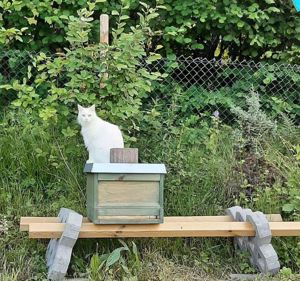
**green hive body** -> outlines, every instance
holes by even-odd
[[[90,163],[85,165],[84,172],[87,172],[87,216],[94,224],[154,224],[163,222],[163,182],[166,171],[165,165],[161,164],[138,164],[116,163]]]

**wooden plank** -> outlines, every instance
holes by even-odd
[[[161,178],[161,175],[159,174],[123,174],[117,173],[119,174],[98,174],[98,180],[103,181],[146,181],[155,181],[159,182]]]
[[[138,216],[134,215],[136,216],[98,216],[96,223],[97,224],[112,224],[151,224],[156,223],[156,224],[160,223],[160,220],[158,216]]]
[[[38,223],[59,223],[59,221],[58,217],[21,217],[20,222],[20,231],[28,231],[29,229],[29,224]],[[89,223],[90,221],[88,218],[84,217],[83,219],[83,223]]]
[[[97,215],[100,216],[123,216],[121,215],[128,216],[133,216],[137,215],[142,216],[158,216],[160,211],[160,209],[159,204],[157,208],[157,206],[151,207],[115,207],[111,208],[107,207],[98,209],[97,211]]]
[[[101,14],[100,17],[100,43],[104,43],[108,45],[109,43],[109,16],[106,14]],[[105,87],[104,81],[107,80],[108,76],[108,73],[103,73],[103,76],[100,82],[100,87],[101,89]],[[107,51],[103,51],[102,54],[104,57]]]
[[[97,195],[98,189],[98,181],[97,174],[95,174],[87,173],[87,182],[86,191],[87,199],[86,203],[87,209],[87,215],[90,219],[94,219],[96,217],[94,213],[94,209],[97,205],[98,202],[96,202],[98,197]]]
[[[101,14],[100,17],[100,42],[103,43],[109,44],[109,16],[106,14]]]
[[[143,205],[143,203],[159,203],[159,182],[149,182],[127,181],[100,181],[98,187],[98,203],[100,207],[104,204],[117,203],[129,203],[139,205]]]
[[[229,216],[190,216],[188,217],[182,216],[178,217],[164,217],[164,221],[168,223],[169,222],[231,222],[233,221],[231,217]],[[29,229],[29,224],[36,223],[57,223],[59,222],[57,217],[21,217],[20,222],[20,231],[28,231]],[[269,214],[265,216],[267,217],[269,221],[278,222],[282,221],[282,218],[280,214]],[[83,223],[89,222],[89,218],[83,218]]]
[[[113,148],[111,149],[110,150],[110,162],[113,163],[138,163],[138,149],[136,148]]]
[[[116,219],[115,220],[119,219],[122,220],[122,219],[127,220],[132,220],[130,219],[135,220],[135,219],[139,220],[143,220],[144,221],[148,219],[157,219],[157,216],[138,216],[134,215],[136,216],[117,216],[119,217],[115,216],[98,216],[98,219],[101,220],[112,220]]]
[[[83,223],[79,236],[81,238],[113,238],[118,237],[122,238],[129,237],[231,237],[254,236],[255,234],[251,224],[246,222],[179,222],[164,222],[163,224],[151,225],[95,225],[91,223]],[[59,238],[63,232],[64,224],[60,223],[33,223],[29,225],[29,238]],[[270,227],[273,236],[300,236],[300,222],[270,222]]]

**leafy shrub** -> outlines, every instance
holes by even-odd
[[[236,115],[237,122],[239,127],[239,132],[240,132],[244,142],[243,146],[251,153],[259,153],[259,147],[262,143],[266,136],[270,134],[275,134],[277,126],[275,122],[269,119],[265,113],[261,109],[260,102],[258,94],[252,91],[246,100],[248,107],[247,112],[239,107],[232,107],[231,111]]]
[[[157,39],[154,44],[149,44],[149,50],[154,49],[156,45],[163,45],[165,53],[185,54],[210,58],[217,57],[234,58],[266,58],[299,61],[299,23],[300,19],[290,1],[284,2],[278,0],[235,2],[228,5],[228,1],[223,0],[214,2],[208,1],[191,2],[187,0],[168,0],[164,1],[157,1],[158,5],[163,4],[164,9],[157,11],[160,20],[151,23],[163,32],[163,36]],[[111,25],[115,26],[118,19],[117,15],[122,8],[122,3],[128,4],[128,11],[123,15],[128,17],[128,24],[123,27],[127,31],[136,24],[138,12],[142,9],[137,1],[113,1],[97,0],[93,1],[83,0],[77,1],[71,0],[50,2],[45,0],[33,2],[29,0],[15,1],[4,1],[0,3],[1,14],[3,19],[0,23],[1,32],[0,43],[11,34],[18,33],[25,27],[20,41],[12,41],[15,47],[19,49],[40,50],[44,49],[56,51],[70,45],[66,38],[69,16],[75,16],[77,10],[91,7],[95,8],[94,20],[98,21],[100,12],[111,14]],[[93,42],[99,41],[97,33],[98,26],[94,25],[92,33]]]
[[[120,240],[119,241],[122,245],[122,247],[116,248],[110,253],[100,255],[97,253],[91,257],[88,271],[90,279],[94,281],[109,280],[120,280],[137,281],[136,275],[140,267],[141,263],[138,252],[136,244],[132,241],[132,249],[129,248],[127,244],[124,241]]]
[[[141,99],[149,94],[152,88],[152,81],[158,80],[162,75],[158,72],[149,72],[142,65],[142,61],[149,64],[153,61],[159,59],[159,55],[154,53],[146,54],[144,47],[146,41],[151,40],[147,34],[151,31],[148,26],[148,22],[155,13],[155,9],[147,9],[148,14],[141,15],[140,22],[136,27],[132,27],[132,31],[128,33],[121,32],[124,18],[121,14],[118,26],[114,33],[114,38],[111,45],[101,44],[89,44],[89,38],[93,11],[83,9],[78,12],[78,18],[70,17],[67,34],[70,46],[65,53],[59,53],[53,58],[41,53],[34,58],[33,66],[38,73],[31,78],[32,67],[29,68],[28,77],[20,81],[15,81],[9,85],[0,86],[8,90],[15,90],[19,96],[13,103],[14,108],[21,108],[30,114],[31,121],[46,124],[59,121],[60,125],[66,129],[62,132],[66,137],[74,134],[73,126],[68,126],[70,118],[74,118],[76,103],[85,104],[96,104],[101,117],[122,125],[125,131],[129,134],[141,116],[140,111]],[[108,78],[105,73],[109,73]]]

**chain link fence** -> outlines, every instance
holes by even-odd
[[[295,65],[247,61],[209,60],[202,58],[179,57],[171,59],[161,59],[146,67],[153,71],[158,71],[164,74],[164,79],[158,83],[155,83],[153,92],[151,97],[155,99],[160,99],[171,102],[175,95],[181,112],[189,111],[201,115],[207,115],[218,114],[222,120],[229,123],[234,119],[230,109],[237,106],[243,107],[246,105],[245,101],[245,97],[253,90],[259,94],[262,108],[269,114],[274,117],[284,113],[289,116],[298,123],[300,119],[300,65]],[[15,80],[21,81],[25,78],[28,78],[28,69],[32,64],[34,53],[22,51],[11,51],[7,52],[0,52],[0,85],[11,83]],[[4,90],[0,89],[0,101],[2,105],[11,99]],[[34,77],[34,67],[31,70],[31,77]]]
[[[210,60],[203,58],[190,58],[180,57],[173,60],[162,60],[155,63],[154,68],[158,71],[169,74],[156,88],[160,92],[161,98],[171,98],[173,92],[179,93],[179,103],[182,107],[183,112],[188,109],[183,106],[188,105],[190,110],[200,114],[218,114],[222,120],[231,123],[234,117],[231,112],[231,107],[246,107],[246,97],[252,90],[259,94],[261,106],[270,116],[275,117],[284,113],[299,122],[300,112],[300,65],[295,65],[246,61]]]

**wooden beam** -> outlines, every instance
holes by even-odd
[[[29,229],[29,224],[36,223],[59,223],[59,221],[58,217],[21,217],[20,222],[20,231],[28,231]],[[88,218],[83,218],[83,223],[88,223],[90,222]]]
[[[142,237],[231,237],[254,236],[255,234],[251,224],[246,222],[164,222],[163,224],[153,225],[95,225],[91,223],[84,223],[81,228],[79,236],[81,238],[109,238]],[[59,238],[64,230],[64,224],[60,223],[33,223],[29,225],[29,238]],[[300,236],[300,222],[270,222],[269,224],[273,236]]]
[[[101,14],[100,17],[100,43],[104,43],[108,45],[109,43],[109,16],[106,14]],[[103,83],[108,77],[108,73],[103,73],[103,77],[101,79],[100,83],[100,87],[101,89],[105,87],[105,84]],[[104,51],[103,50],[102,55],[105,55],[106,51]]]
[[[164,221],[168,223],[169,222],[231,222],[233,221],[230,216],[191,216],[187,217],[182,216],[178,217],[164,217]],[[20,224],[20,231],[28,231],[29,229],[29,224],[36,223],[58,223],[59,221],[57,217],[21,217]],[[280,214],[268,214],[266,216],[269,221],[278,222],[282,221],[282,218]],[[83,222],[86,223],[90,222],[87,218],[83,218]]]
[[[106,14],[101,14],[100,17],[100,43],[104,43],[109,44],[109,16]]]
[[[111,148],[110,151],[110,162],[113,163],[138,163],[138,149],[136,148]]]

